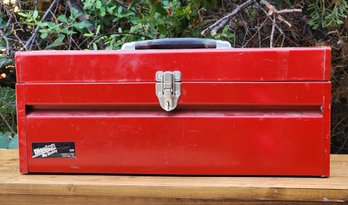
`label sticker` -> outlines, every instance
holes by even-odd
[[[32,158],[75,158],[76,154],[75,153],[75,143],[73,142],[42,142],[38,143],[32,143]]]

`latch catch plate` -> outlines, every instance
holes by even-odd
[[[161,107],[166,111],[170,111],[175,109],[177,105],[178,100],[181,94],[181,72],[179,71],[160,71],[156,72],[156,94],[159,100],[160,104]]]

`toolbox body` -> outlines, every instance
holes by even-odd
[[[21,173],[100,173],[145,174],[220,175],[329,176],[330,136],[330,48],[320,48],[230,49],[191,49],[112,51],[58,51],[16,52],[17,80],[17,99],[20,169]],[[158,71],[168,72],[179,71],[180,79],[177,85],[180,92],[176,108],[169,112],[161,108],[156,88]]]

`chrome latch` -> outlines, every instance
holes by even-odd
[[[174,71],[172,72],[168,71],[162,72],[164,71],[160,71],[156,72],[156,94],[159,100],[161,107],[166,111],[170,111],[175,109],[177,105],[177,103],[181,93],[181,72],[179,71]]]

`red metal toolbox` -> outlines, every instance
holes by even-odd
[[[165,43],[171,40],[163,40],[153,44],[128,44],[124,47],[128,49],[158,48],[157,49],[104,51],[52,51],[16,52],[17,80],[17,97],[20,168],[21,173],[105,173],[150,174],[217,175],[271,175],[294,176],[329,176],[330,130],[330,48],[298,48],[214,49],[219,42],[207,40],[197,40],[200,46],[189,46],[189,48],[209,47],[206,49],[180,49],[188,47],[184,40],[179,40],[176,49],[166,49]]]

